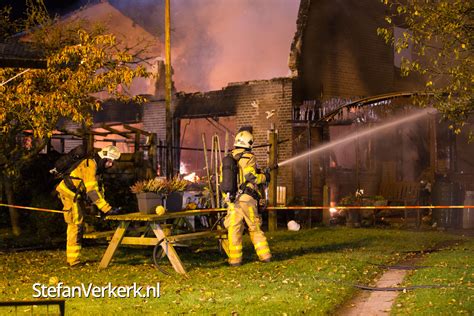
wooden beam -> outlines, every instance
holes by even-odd
[[[121,243],[123,245],[132,245],[151,246],[155,246],[158,242],[159,241],[158,238],[146,237],[124,237]]]
[[[84,234],[83,238],[86,239],[100,239],[104,238],[109,239],[114,235],[114,231],[104,231],[102,232],[96,232],[88,233]]]
[[[105,129],[113,133],[114,134],[116,134],[128,139],[132,139],[134,138],[130,136],[128,132],[123,132],[113,128],[105,124],[101,124],[101,125],[97,127],[104,129]]]
[[[187,276],[186,270],[185,269],[176,251],[171,243],[167,242],[163,242],[162,241],[161,246],[164,252],[167,256],[175,271],[186,276]],[[158,240],[164,240],[166,236],[163,231],[159,224],[155,222],[154,222],[150,224]]]
[[[75,136],[81,138],[85,135],[84,134],[72,131],[71,131],[64,129],[58,129],[59,132],[69,135]]]
[[[170,242],[174,242],[181,241],[192,240],[210,237],[216,237],[225,236],[228,232],[225,230],[217,230],[215,231],[204,231],[192,233],[183,234],[168,236],[165,238]],[[155,246],[159,240],[158,238],[148,237],[124,237],[120,245],[134,245],[151,246]]]
[[[149,135],[153,134],[149,132],[135,127],[131,126],[127,124],[123,124],[123,127],[127,129],[136,133],[140,133],[147,136],[151,136]]]
[[[180,241],[197,239],[215,236],[217,237],[221,235],[226,235],[228,231],[224,230],[218,230],[214,231],[204,231],[192,233],[173,235],[167,237],[168,241]]]
[[[272,127],[268,134],[268,141],[270,145],[269,152],[269,166],[274,166],[277,164],[278,154],[278,135],[274,128]],[[277,202],[277,169],[275,168],[270,171],[271,177],[270,182],[268,187],[269,199],[269,204],[272,206],[276,206]],[[277,228],[277,215],[275,211],[268,211],[268,227],[269,231],[275,231]]]
[[[203,209],[191,210],[176,212],[170,212],[163,215],[151,214],[133,213],[118,215],[113,215],[106,217],[106,220],[125,221],[139,221],[148,222],[163,221],[167,219],[180,218],[178,217],[191,216],[204,215],[221,212],[226,212],[226,208],[216,208],[212,209]]]
[[[103,257],[102,257],[101,261],[99,265],[99,268],[106,268],[109,264],[112,258],[119,246],[121,242],[130,223],[131,222],[123,221],[116,230]]]

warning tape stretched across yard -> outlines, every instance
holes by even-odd
[[[24,206],[14,205],[4,204],[0,203],[0,207],[2,206],[11,208],[22,209],[40,211],[44,212],[57,213],[65,213],[64,211],[49,209],[33,207]]]
[[[457,206],[436,206],[430,205],[422,206],[416,205],[418,206],[268,206],[267,209],[270,210],[305,210],[328,209],[335,208],[339,210],[348,209],[378,209],[376,210],[383,209],[390,209],[394,210],[407,209],[457,209],[474,208],[474,206],[470,205],[464,206],[463,205]]]
[[[267,210],[321,210],[335,208],[339,210],[352,209],[382,210],[380,209],[389,210],[417,209],[460,209],[473,208],[474,210],[474,205],[461,206],[434,206],[432,205],[420,206],[415,206],[269,206],[265,209]],[[2,206],[6,207],[38,211],[56,213],[65,213],[64,211],[49,209],[33,207],[14,205],[4,204],[0,203],[0,207]],[[194,210],[197,214],[203,211],[218,212],[226,211],[226,208],[214,208],[210,209],[199,209],[187,211],[192,214]]]

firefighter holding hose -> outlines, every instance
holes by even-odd
[[[114,146],[107,146],[96,153],[93,159],[85,159],[81,160],[75,165],[71,166],[69,172],[63,175],[63,179],[59,184],[56,189],[63,205],[65,223],[67,223],[67,241],[66,250],[67,262],[71,267],[80,264],[79,258],[81,247],[84,228],[84,205],[87,200],[96,205],[101,212],[109,215],[118,214],[121,208],[112,208],[104,197],[103,190],[99,185],[97,177],[108,168],[112,167],[114,160],[119,159],[121,154],[118,148]]]
[[[242,236],[244,228],[244,220],[247,225],[250,237],[260,261],[265,262],[270,262],[271,258],[271,254],[267,240],[261,228],[261,219],[258,213],[258,202],[260,199],[260,194],[257,186],[269,184],[270,178],[270,170],[266,169],[262,174],[257,168],[256,156],[252,153],[252,147],[254,140],[251,127],[238,131],[235,138],[234,147],[230,155],[226,156],[223,160],[223,179],[221,187],[227,201],[227,214],[225,218],[224,225],[228,230],[229,252],[228,264],[232,266],[240,266],[242,262]]]

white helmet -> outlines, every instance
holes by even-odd
[[[248,131],[245,130],[238,133],[235,138],[234,147],[237,147],[251,149],[253,144],[254,139],[252,134]]]
[[[98,153],[99,157],[102,159],[107,159],[116,160],[120,158],[121,154],[120,150],[115,146],[111,145],[110,145],[101,149]]]
[[[299,231],[300,229],[300,223],[299,225],[296,221],[292,220],[288,222],[287,227],[288,225],[288,230],[293,231]]]

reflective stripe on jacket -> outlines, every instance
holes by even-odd
[[[103,212],[107,212],[111,207],[104,198],[103,192],[99,186],[96,175],[97,166],[95,160],[91,159],[84,159],[70,174],[73,185],[78,188],[83,185],[86,191],[87,195],[96,206]],[[62,193],[72,198],[77,194],[70,190],[65,183],[63,179],[55,190]]]
[[[237,160],[238,158],[239,174],[238,181],[240,186],[241,184],[246,182],[246,186],[252,189],[257,190],[257,185],[261,184],[266,182],[266,178],[264,174],[260,173],[257,173],[257,166],[256,159],[254,154],[241,148],[237,148],[232,151],[232,156]]]

